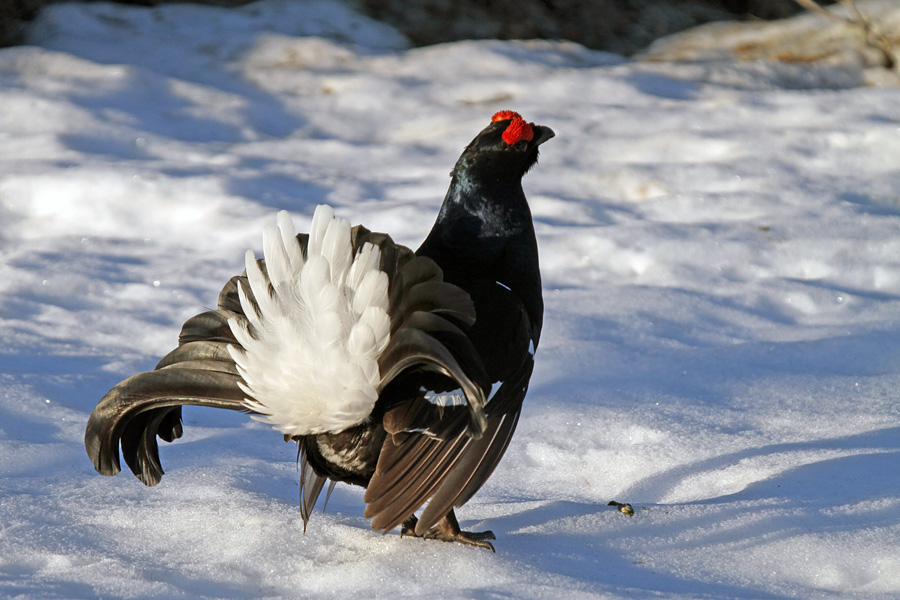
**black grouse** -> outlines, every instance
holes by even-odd
[[[287,212],[278,213],[278,228],[266,228],[263,260],[248,252],[244,274],[232,278],[219,294],[218,309],[199,314],[184,323],[177,348],[164,357],[153,371],[137,374],[116,385],[98,404],[87,423],[85,447],[98,473],[112,476],[120,471],[119,448],[132,472],[147,486],[157,485],[163,475],[156,437],[171,443],[182,435],[181,405],[199,405],[249,412],[299,444],[301,512],[305,527],[325,482],[344,482],[365,487],[366,514],[374,530],[386,532],[400,525],[402,534],[492,548],[493,534],[461,532],[453,510],[468,501],[494,471],[515,430],[529,382],[542,325],[543,306],[537,248],[531,214],[521,185],[522,176],[537,162],[539,146],[555,135],[551,129],[526,122],[514,111],[500,111],[465,149],[451,173],[452,181],[432,230],[415,253],[386,236],[336,218],[328,206],[317,207],[309,233],[296,235]]]

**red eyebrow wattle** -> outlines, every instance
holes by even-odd
[[[511,110],[504,110],[498,112],[493,115],[491,121],[494,122],[505,120],[513,120],[522,118],[519,113]]]
[[[513,145],[522,140],[531,141],[534,136],[532,125],[524,120],[520,117],[513,119],[502,135],[503,140],[509,145]]]

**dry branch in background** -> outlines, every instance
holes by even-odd
[[[892,43],[885,34],[877,30],[870,17],[859,9],[854,0],[839,0],[844,4],[850,7],[855,16],[849,17],[843,17],[825,9],[814,0],[794,0],[801,6],[810,11],[844,22],[851,26],[860,28],[863,34],[865,44],[881,53],[883,66],[888,69],[894,69],[897,64]]]

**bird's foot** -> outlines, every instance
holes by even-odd
[[[423,537],[426,539],[430,539],[448,542],[454,542],[466,545],[488,549],[495,553],[494,546],[488,540],[495,540],[496,538],[492,531],[476,532],[471,532],[459,531],[455,533],[450,533],[443,531],[437,526],[428,531]]]
[[[476,532],[469,532],[461,531],[452,510],[434,527],[422,535],[418,535],[415,531],[418,520],[414,515],[405,520],[401,528],[401,537],[406,536],[421,537],[425,539],[459,543],[466,545],[488,549],[495,553],[494,546],[488,541],[497,539],[492,531]]]

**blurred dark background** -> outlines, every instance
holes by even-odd
[[[359,11],[395,27],[418,46],[464,39],[563,39],[577,42],[590,48],[630,55],[644,48],[657,38],[708,22],[728,20],[772,20],[788,17],[802,10],[794,0],[344,0]],[[21,43],[27,31],[28,22],[36,17],[43,6],[59,0],[0,0],[0,45],[6,46]],[[228,6],[247,4],[247,0],[200,0],[201,3]],[[149,6],[165,3],[171,0],[119,0],[123,3]],[[820,5],[831,4],[831,0],[821,0]]]

